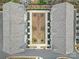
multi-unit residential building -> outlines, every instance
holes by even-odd
[[[54,51],[58,53],[64,54],[68,54],[73,53],[73,52],[75,49],[78,53],[79,51],[79,24],[78,26],[79,20],[78,21],[79,17],[78,3],[76,1],[64,0],[44,0],[46,1],[42,0],[30,0],[24,1],[26,0],[22,0],[18,3],[19,2],[12,2],[15,0],[11,0],[13,1],[4,4],[3,7],[3,51],[12,55],[13,54],[14,54],[18,53],[23,52],[28,49],[31,50],[50,50]],[[33,57],[32,59],[34,59]],[[36,59],[38,59],[37,57]]]

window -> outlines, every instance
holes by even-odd
[[[79,24],[79,20],[77,20],[77,24]]]
[[[27,14],[27,21],[30,20],[30,15],[28,11]]]
[[[30,32],[30,29],[28,27],[27,32]]]
[[[50,29],[48,29],[48,32],[50,32]]]
[[[27,40],[27,44],[30,44],[30,42],[31,41]]]
[[[30,34],[29,35],[28,33],[27,38],[30,38]]]
[[[49,28],[50,27],[50,23],[48,23]]]
[[[79,16],[75,16],[78,17],[79,19]]]
[[[77,36],[79,36],[79,33],[76,33]]]
[[[50,45],[50,40],[48,40],[48,44]]]
[[[48,34],[48,38],[50,38],[50,34]]]
[[[79,39],[76,39],[76,43],[79,44]]]
[[[30,23],[28,21],[27,26],[30,26]]]
[[[48,13],[48,19],[50,22],[50,13]]]
[[[79,27],[76,27],[77,30],[79,30]]]

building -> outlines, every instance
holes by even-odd
[[[75,26],[76,15],[75,17],[77,9],[75,8],[73,4],[66,2],[60,3],[52,4],[51,5],[50,0],[49,1],[49,2],[41,0],[31,0],[31,2],[26,6],[25,6],[27,3],[23,5],[24,4],[12,3],[14,2],[9,2],[3,5],[3,51],[4,51],[10,54],[14,54],[18,53],[23,52],[27,49],[35,49],[50,50],[54,51],[58,53],[67,54],[73,53],[74,49],[75,48],[77,48],[78,51],[78,46],[75,47],[75,44],[76,46],[78,42],[76,39],[77,35],[76,37],[76,26]],[[78,19],[78,16],[77,17]]]
[[[24,43],[24,30],[26,29],[24,28],[25,26],[24,26],[25,24],[24,24],[24,6],[16,3],[12,3],[12,2],[7,3],[3,7],[3,8],[5,11],[3,11],[3,15],[4,17],[3,17],[3,42],[4,42],[3,47],[4,49],[3,49],[4,51],[9,52],[9,53],[12,52],[12,53],[15,53],[15,52],[20,52],[24,50],[22,48],[20,49],[21,46],[23,46],[25,43]],[[15,34],[17,34],[15,35]],[[7,25],[7,26],[6,25]],[[6,26],[6,27],[5,26]],[[7,33],[7,34],[6,34]],[[18,41],[19,40],[19,41]],[[17,42],[17,43],[16,42]],[[14,44],[15,43],[15,44]],[[13,51],[13,52],[12,52]]]

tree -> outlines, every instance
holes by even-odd
[[[43,0],[39,0],[38,4],[48,4]]]

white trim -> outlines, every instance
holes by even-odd
[[[5,59],[14,58],[31,58],[40,59],[44,59],[42,57],[36,56],[11,56]]]
[[[44,13],[42,12],[47,13],[50,11],[48,10],[29,10],[26,12],[38,12],[39,13],[41,12]]]
[[[37,48],[41,48],[41,46],[48,46],[47,41],[48,43],[48,39],[47,36],[48,38],[47,34],[48,35],[47,31],[48,33],[47,29],[48,31],[47,27],[48,29],[47,25],[48,21],[47,22],[48,18],[47,19],[49,10],[28,10],[30,11],[26,11],[30,13],[30,37],[29,41],[30,39],[30,44],[27,46],[36,46]],[[45,44],[32,44],[32,14],[33,12],[38,13],[45,13]]]
[[[58,57],[55,59],[71,59],[73,58],[65,57]]]
[[[32,12],[30,12],[30,44],[32,44]]]
[[[47,46],[49,45],[43,44],[30,44],[27,46]]]
[[[26,25],[27,27],[26,22],[27,18],[25,17],[27,17],[27,13],[25,13],[24,16],[25,27]],[[27,35],[25,34],[24,41],[26,44],[27,36]],[[24,31],[26,31],[23,33],[27,32],[27,31],[26,27]]]
[[[48,26],[47,28],[48,20],[47,22],[48,18],[48,13],[45,13],[45,37],[46,41],[45,44],[47,44],[48,40]]]

